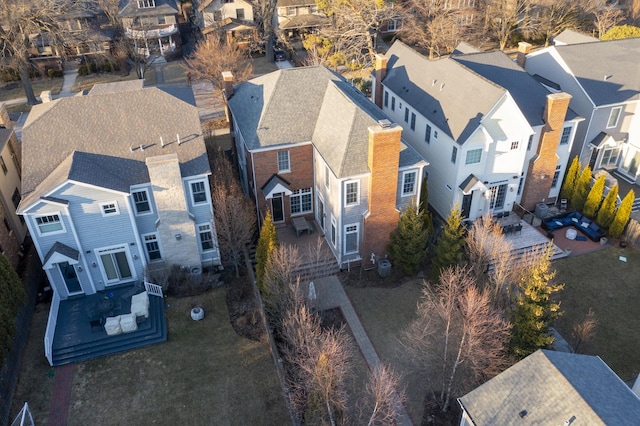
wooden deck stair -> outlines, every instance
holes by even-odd
[[[149,318],[138,323],[138,330],[131,333],[107,336],[103,328],[91,332],[95,338],[83,343],[54,341],[53,348],[53,365],[56,366],[84,360],[104,355],[120,352],[167,341],[167,328],[164,310],[164,298],[155,296],[150,296]]]

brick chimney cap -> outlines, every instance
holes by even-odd
[[[222,74],[224,81],[232,81],[233,79],[233,73],[230,71],[223,71]]]
[[[567,99],[571,99],[572,97],[571,95],[565,92],[560,92],[558,93],[551,93],[547,95],[547,99],[552,100],[558,100]]]
[[[381,128],[389,128],[392,126],[392,122],[390,120],[386,119],[381,119],[377,121]]]

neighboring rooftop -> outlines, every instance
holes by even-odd
[[[528,425],[540,424],[551,425],[561,425],[575,422],[580,425],[637,425],[640,414],[640,399],[599,357],[546,350],[539,350],[458,400],[476,426],[517,424]]]
[[[124,83],[122,92],[117,90],[117,84],[110,84],[105,88],[96,87],[89,95],[63,98],[34,106],[22,130],[23,173],[22,180],[23,199],[43,196],[58,183],[71,179],[120,191],[127,191],[128,186],[148,182],[149,178],[145,163],[146,158],[177,152],[181,165],[182,176],[189,176],[210,173],[197,108],[157,87],[132,89],[130,83]]]
[[[621,40],[603,41],[549,47],[552,51],[554,48],[591,99],[597,105],[607,105],[640,100],[640,75],[638,61],[640,57],[640,38],[630,38]]]
[[[137,0],[120,0],[118,15],[122,17],[152,16],[165,15],[173,15],[178,13],[178,9],[175,0],[155,0],[155,7],[143,8],[138,8]]]
[[[291,144],[312,143],[338,178],[369,172],[367,161],[368,143],[368,127],[377,126],[379,120],[387,119],[386,115],[356,88],[342,77],[324,67],[305,67],[279,70],[238,85],[229,101],[229,105],[241,130],[243,139],[250,150]],[[415,164],[423,160],[416,153],[403,146],[400,166]]]
[[[555,46],[563,45],[585,43],[599,41],[599,39],[572,29],[566,29],[552,39]]]
[[[388,61],[388,72],[382,84],[398,95],[413,108],[445,132],[453,139],[462,145],[478,126],[483,118],[506,93],[505,89],[478,74],[471,72],[465,66],[449,57],[431,61],[400,41],[396,41],[386,54]]]

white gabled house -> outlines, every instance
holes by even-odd
[[[61,302],[83,298],[142,282],[145,278],[145,271],[166,268],[177,265],[198,274],[203,268],[220,264],[208,179],[210,171],[199,119],[190,89],[171,89],[170,93],[158,88],[143,88],[141,80],[95,86],[88,95],[63,98],[34,106],[22,130],[23,162],[22,197],[18,211],[24,218],[54,293],[51,311],[57,314]],[[55,365],[56,334],[65,332],[56,327],[56,315],[50,315],[48,331],[49,345],[45,349],[50,362]]]
[[[484,214],[511,211],[517,203],[532,211],[537,203],[550,203],[557,199],[579,117],[568,108],[570,96],[563,94],[552,94],[501,52],[457,54],[433,62],[397,40],[385,56],[377,59],[373,88],[373,99],[390,118],[404,126],[403,139],[428,161],[429,202],[442,217],[446,216],[453,205],[459,205],[465,217],[474,219]]]

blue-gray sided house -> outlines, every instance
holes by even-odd
[[[66,299],[84,297],[143,281],[145,272],[177,265],[196,273],[204,268],[220,264],[208,179],[210,170],[198,115],[190,89],[143,88],[141,80],[95,86],[87,95],[59,99],[34,106],[22,130],[23,160],[22,197],[18,211],[24,218],[54,293],[47,335],[53,342],[58,304]]]

